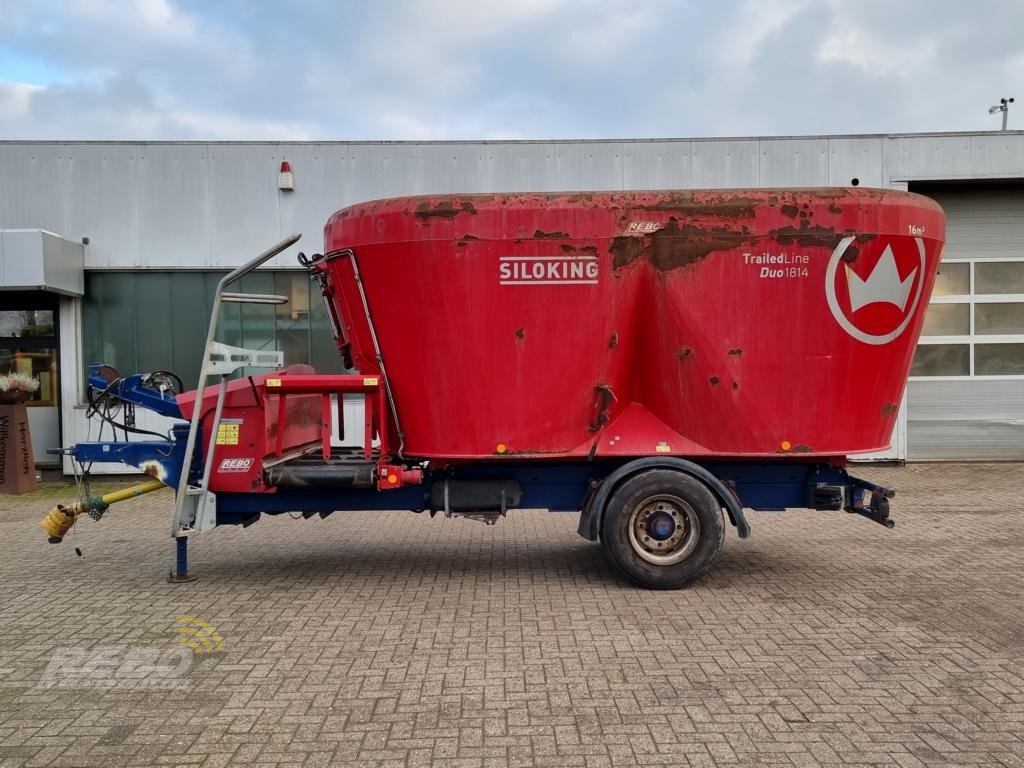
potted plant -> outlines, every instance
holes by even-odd
[[[0,374],[0,404],[13,404],[25,402],[39,389],[40,381],[31,375],[16,373]]]

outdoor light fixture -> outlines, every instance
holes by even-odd
[[[989,114],[994,114],[997,112],[1002,112],[1002,123],[1001,130],[1006,132],[1009,105],[1014,102],[1014,98],[1000,98],[1000,104],[993,106],[989,108]]]
[[[292,170],[290,164],[287,160],[283,160],[280,165],[278,186],[281,191],[294,191],[294,179]]]

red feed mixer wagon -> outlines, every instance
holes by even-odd
[[[821,189],[449,195],[378,200],[341,209],[326,224],[324,254],[299,258],[321,288],[342,357],[358,374],[318,375],[306,366],[284,366],[279,354],[237,349],[216,342],[216,305],[199,390],[183,394],[170,373],[119,375],[100,365],[93,370],[94,410],[126,401],[186,420],[163,442],[80,444],[65,450],[82,462],[112,455],[178,490],[172,533],[178,540],[177,578],[185,578],[187,537],[219,525],[252,523],[263,513],[302,511],[305,517],[349,509],[410,509],[493,522],[515,507],[578,511],[580,535],[600,541],[610,561],[630,579],[649,588],[679,587],[706,572],[720,553],[727,518],[744,538],[750,531],[744,510],[816,509],[855,512],[889,527],[889,490],[848,474],[845,456],[888,446],[940,258],[944,235],[944,213],[928,198],[893,190]],[[340,402],[355,393],[365,398],[361,448],[339,448],[331,444],[332,425],[346,431]],[[104,500],[88,496],[51,512],[43,526],[56,541],[82,511],[102,515]],[[296,235],[226,277],[218,290],[218,301],[276,302],[283,297],[230,293],[226,286],[296,240]],[[277,372],[232,379],[239,367],[277,367]],[[204,387],[209,376],[220,376],[220,386]]]

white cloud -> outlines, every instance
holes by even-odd
[[[0,82],[0,122],[19,120],[24,119],[30,115],[30,108],[31,98],[34,93],[40,90],[40,86],[22,83],[12,83]]]
[[[852,23],[839,21],[835,24],[832,32],[823,40],[818,49],[818,55],[821,62],[847,64],[857,68],[867,75],[874,77],[909,76],[922,69],[934,66],[939,42],[933,39],[901,40],[897,46],[872,36],[871,32]]]
[[[0,97],[0,137],[37,138],[336,139],[551,138],[939,130],[991,127],[979,104],[1011,93],[1024,68],[1024,3],[991,0],[982,12],[957,0],[722,0],[713,4],[691,0],[507,0],[472,3],[456,0],[367,3],[308,0],[297,4],[203,3],[195,0],[38,0],[32,3],[0,2]]]
[[[798,12],[808,4],[808,0],[746,0],[730,19],[721,36],[721,53],[718,64],[730,70],[738,70],[746,73],[757,57],[764,54],[763,45],[786,26]]]

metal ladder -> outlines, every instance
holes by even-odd
[[[289,297],[269,294],[251,294],[225,291],[227,287],[300,240],[301,234],[293,234],[222,278],[219,282],[214,296],[203,359],[186,444],[176,496],[171,532],[181,546],[190,534],[204,532],[216,526],[216,497],[208,489],[229,377],[236,370],[243,367],[279,368],[283,366],[283,352],[254,350],[223,344],[215,340],[221,303],[284,304]],[[209,437],[202,477],[197,485],[190,481],[192,463],[200,430],[207,379],[220,375],[219,390]]]

